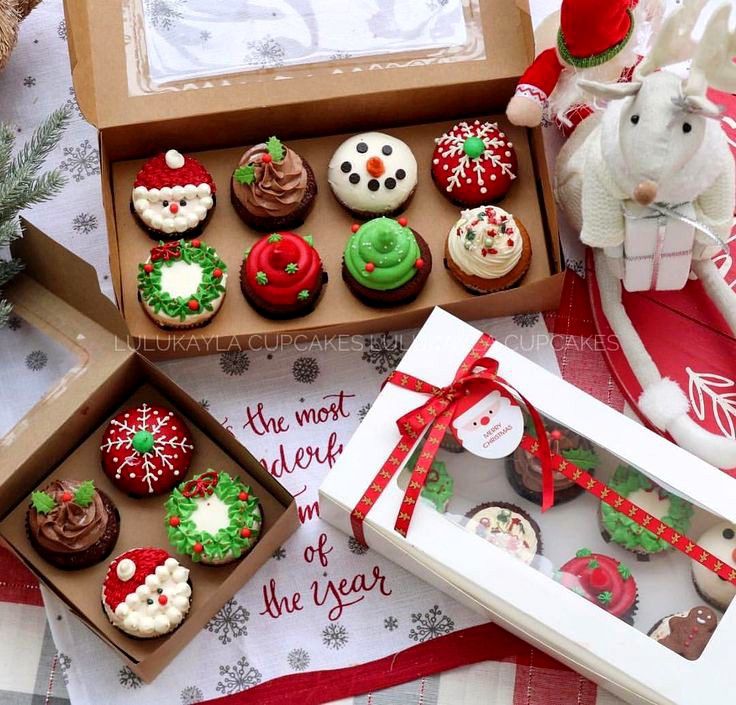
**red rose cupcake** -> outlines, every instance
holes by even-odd
[[[436,141],[432,164],[432,176],[438,187],[449,200],[458,205],[472,208],[497,202],[505,197],[517,176],[518,166],[517,157],[512,143],[496,123],[482,122],[477,120],[472,123],[460,122]]]
[[[190,432],[182,419],[172,411],[158,406],[150,405],[144,402],[139,407],[132,407],[118,413],[110,422],[104,433],[101,448],[101,459],[104,472],[120,490],[134,497],[154,496],[167,492],[184,479],[188,471],[194,446]]]
[[[312,311],[316,306],[323,286],[327,280],[319,254],[314,247],[311,236],[303,236],[290,232],[280,232],[261,239],[253,247],[246,251],[241,271],[241,288],[246,299],[258,312],[269,318],[281,319],[302,316]]]

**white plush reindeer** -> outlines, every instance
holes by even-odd
[[[609,103],[603,113],[583,123],[559,153],[555,196],[586,244],[594,248],[595,269],[603,311],[619,340],[624,353],[643,390],[638,407],[657,428],[668,432],[678,444],[718,467],[736,468],[736,441],[707,432],[689,418],[689,401],[675,381],[662,377],[622,306],[622,284],[628,291],[681,289],[693,274],[702,280],[705,289],[736,334],[736,295],[723,280],[711,259],[723,246],[732,229],[736,192],[734,161],[719,121],[720,109],[705,96],[709,86],[727,92],[736,92],[736,33],[728,30],[732,2],[723,3],[712,15],[698,44],[691,36],[706,0],[688,0],[664,24],[650,56],[640,67],[631,83],[603,84],[585,81],[584,89]],[[689,79],[683,81],[675,73],[659,69],[692,57]]]

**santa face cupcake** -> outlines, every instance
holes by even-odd
[[[531,564],[537,554],[542,554],[541,530],[531,516],[522,509],[515,505],[502,502],[492,502],[479,505],[466,514],[468,520],[465,526],[466,530],[475,534],[486,540],[490,543],[527,564]]]
[[[119,535],[120,519],[118,511],[108,496],[97,489],[92,481],[55,480],[42,490],[31,493],[31,504],[26,517],[26,526],[29,539],[35,550],[47,561],[57,567],[66,570],[86,568],[99,562],[108,556],[113,549]]]
[[[707,568],[695,561],[691,561],[692,576],[696,590],[705,601],[718,609],[725,611],[728,607],[736,594],[736,586],[732,583],[724,580]],[[719,560],[732,567],[736,568],[736,526],[726,522],[722,522],[705,531],[697,540],[698,545],[715,555]]]
[[[303,237],[293,232],[280,232],[261,239],[251,248],[246,251],[241,271],[241,289],[247,301],[265,317],[281,319],[302,316],[312,311],[316,306],[324,284],[328,280],[320,257],[310,236]]]
[[[136,638],[150,638],[162,636],[176,629],[182,622],[190,610],[192,590],[189,581],[189,571],[165,551],[157,548],[136,548],[123,553],[112,561],[102,585],[102,602],[104,611],[113,626]]]
[[[465,122],[459,123],[437,140],[432,162],[432,176],[439,189],[451,201],[459,205],[472,208],[499,201],[505,197],[517,175],[518,168],[517,157],[512,143],[496,123],[482,122],[477,120],[471,123]]]
[[[169,540],[178,553],[187,555],[194,561],[209,565],[219,565],[235,561],[247,555],[260,538],[262,523],[262,513],[259,500],[242,480],[226,473],[209,470],[176,488],[166,502],[166,523]]]
[[[372,132],[354,136],[345,141],[336,151],[329,164],[328,177],[331,188],[338,201],[357,218],[364,220],[380,216],[390,216],[402,212],[409,204],[417,185],[417,162],[409,147],[402,141],[387,134]]]
[[[389,218],[376,218],[361,226],[353,225],[353,233],[344,250],[342,273],[343,279],[352,293],[366,304],[378,307],[385,307],[409,303],[417,297],[424,287],[431,271],[432,259],[429,247],[422,237],[408,226],[405,217],[397,221]]]
[[[141,227],[155,240],[199,236],[215,209],[215,185],[211,175],[201,163],[193,157],[184,155],[173,149],[147,160],[139,171],[134,184],[131,201],[131,209]]]
[[[101,447],[101,459],[103,471],[122,492],[135,497],[153,496],[167,492],[185,477],[189,468],[194,447],[190,432],[182,419],[172,411],[158,406],[150,405],[144,402],[139,407],[132,407],[118,413],[110,422],[103,435]]]
[[[147,261],[139,265],[138,280],[139,299],[144,310],[154,323],[165,329],[190,329],[207,325],[219,311],[226,295],[227,266],[213,248],[195,238],[190,242],[183,240],[161,244],[153,248]]]
[[[231,199],[236,212],[245,223],[254,229],[265,232],[272,232],[296,228],[303,223],[312,207],[317,193],[317,184],[311,167],[306,160],[275,137],[271,137],[267,142],[252,146],[243,155],[234,171],[231,183]]]
[[[484,294],[506,289],[519,282],[528,269],[531,261],[531,239],[519,219],[499,208],[487,206],[464,211],[461,218],[450,230],[445,249],[445,260],[447,268],[466,289],[475,294]]]

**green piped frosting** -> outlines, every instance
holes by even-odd
[[[622,465],[617,468],[609,484],[613,490],[626,497],[639,490],[658,492],[660,497],[665,498],[669,501],[669,508],[664,516],[657,518],[681,534],[687,534],[694,511],[692,505],[683,499],[665,491],[654,484],[645,476],[631,467]],[[602,524],[613,542],[629,550],[650,553],[658,553],[671,549],[671,545],[606,503],[601,503],[601,512]]]
[[[381,291],[397,289],[413,279],[417,272],[415,264],[420,257],[420,249],[411,228],[402,226],[395,220],[388,218],[376,218],[364,224],[349,240],[344,252],[344,262],[351,275],[361,284],[371,289]],[[369,272],[365,266],[370,263],[376,268]]]
[[[188,555],[195,562],[199,562],[203,557],[216,561],[238,558],[252,548],[258,540],[261,532],[262,520],[258,498],[251,493],[251,488],[240,480],[224,472],[218,472],[218,483],[214,488],[213,494],[223,501],[229,508],[228,515],[231,523],[228,527],[218,530],[214,536],[207,532],[198,532],[191,517],[201,499],[194,497],[188,498],[183,495],[181,489],[188,483],[183,483],[173,491],[165,504],[166,514],[166,525],[169,541],[178,553]],[[204,550],[200,553],[194,551],[194,545],[201,542]],[[245,526],[251,531],[249,537],[242,537],[241,532]],[[172,517],[178,517],[180,523],[176,526],[171,526],[170,521]],[[239,500],[240,492],[246,492],[248,496],[247,500]]]
[[[421,491],[421,496],[431,502],[439,513],[446,513],[448,505],[453,496],[454,488],[454,481],[452,477],[448,472],[445,463],[435,459],[431,464],[425,483]],[[417,449],[410,458],[407,464],[407,469],[412,473],[419,456],[420,451]]]

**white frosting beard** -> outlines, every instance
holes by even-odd
[[[188,583],[189,570],[181,565],[175,558],[169,557],[162,566],[157,566],[154,574],[147,576],[144,585],[140,585],[126,597],[125,601],[117,605],[114,611],[108,605],[103,586],[102,599],[105,612],[113,625],[127,633],[140,638],[147,638],[160,636],[173,630],[184,619],[190,608],[191,589]],[[166,595],[167,601],[165,605],[161,605],[158,599],[160,595]],[[154,603],[148,604],[147,599],[152,599]]]
[[[448,236],[448,248],[451,259],[465,274],[486,279],[496,279],[504,276],[513,270],[520,260],[523,250],[522,236],[513,216],[500,208],[486,206],[463,211],[461,219],[452,227]],[[492,213],[495,219],[505,219],[505,232],[501,232],[500,224],[494,224],[485,216],[486,212]]]
[[[161,189],[148,189],[142,185],[133,189],[132,200],[135,211],[146,225],[167,234],[182,233],[196,226],[207,217],[208,212],[214,205],[210,186],[205,183],[198,185],[189,184],[183,186],[165,187]],[[176,214],[171,211],[171,204],[175,204]]]
[[[711,552],[719,559],[728,565],[736,568],[736,564],[733,553],[736,548],[736,526],[723,522],[712,527],[702,534],[697,543],[704,549]],[[693,580],[705,598],[709,598],[723,609],[727,607],[736,594],[736,586],[729,582],[723,580],[717,575],[697,562],[692,561]],[[734,536],[729,539],[723,536],[723,531],[734,532]]]
[[[328,167],[328,179],[331,187],[338,200],[353,210],[370,212],[378,215],[395,211],[406,201],[416,187],[418,169],[416,160],[408,145],[396,138],[383,133],[371,132],[353,136],[344,142],[335,152]],[[374,172],[369,172],[369,166]]]
[[[483,538],[493,545],[510,554],[527,564],[531,564],[537,552],[538,546],[538,540],[535,530],[525,517],[504,507],[491,506],[484,508],[472,516],[465,526],[466,530]]]
[[[160,282],[161,290],[169,293],[172,298],[183,298],[188,300],[197,290],[201,282],[202,276],[202,269],[198,263],[189,263],[179,260],[169,265],[164,265],[161,270],[161,278]],[[183,321],[176,317],[169,316],[162,310],[157,311],[143,298],[142,305],[153,319],[167,326],[174,328],[186,328],[197,325],[201,325],[212,318],[218,311],[224,301],[225,291],[220,297],[211,303],[212,311],[208,311],[202,306],[198,312],[188,314]],[[227,273],[223,273],[221,280],[222,287],[226,287],[227,279]]]

